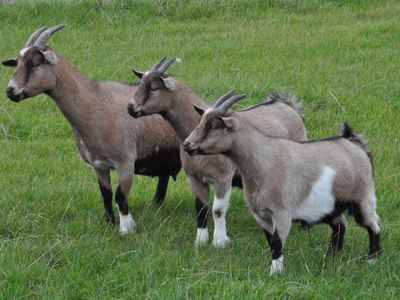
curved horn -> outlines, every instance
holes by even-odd
[[[156,70],[160,67],[167,57],[167,55],[163,56],[151,69],[151,71],[158,71]]]
[[[61,24],[54,26],[44,31],[37,39],[34,43],[33,45],[39,47],[44,47],[46,44],[48,40],[54,33],[63,28],[67,25],[65,24]]]
[[[218,99],[213,106],[215,108],[219,107],[220,105],[235,94],[235,89],[234,89],[230,91],[225,94]]]
[[[162,66],[156,70],[157,73],[162,74],[169,68],[176,59],[177,58],[172,58],[172,59]]]
[[[240,94],[242,95],[237,95],[233,97],[230,98],[220,105],[217,109],[218,110],[220,114],[224,115],[231,106],[240,100],[246,97],[248,95],[244,94]]]
[[[30,36],[25,45],[25,48],[32,46],[33,44],[36,40],[41,34],[43,31],[47,29],[47,26],[43,26],[45,27],[42,27],[37,30]]]

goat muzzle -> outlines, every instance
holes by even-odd
[[[135,107],[132,103],[129,103],[127,109],[129,114],[134,118],[138,118],[144,115],[142,110],[140,106],[139,107]]]
[[[7,97],[14,102],[19,102],[25,98],[25,92],[23,92],[19,94],[15,94],[15,89],[12,87],[7,87],[6,92]]]
[[[190,142],[186,141],[183,144],[183,148],[185,152],[189,154],[191,156],[193,156],[199,154],[199,147],[197,146],[193,146]]]

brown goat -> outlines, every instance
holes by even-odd
[[[155,200],[162,203],[166,193],[169,176],[175,177],[181,168],[179,156],[179,140],[170,125],[159,116],[153,116],[139,120],[133,120],[126,111],[126,107],[132,94],[136,91],[137,86],[124,84],[113,81],[95,81],[86,79],[76,68],[60,55],[46,45],[47,41],[52,34],[65,26],[59,25],[48,29],[42,27],[31,36],[17,58],[3,61],[3,65],[16,67],[16,70],[7,88],[7,97],[16,102],[43,93],[49,95],[55,102],[72,127],[78,150],[83,160],[91,165],[97,176],[104,203],[106,222],[114,224],[115,220],[112,205],[112,191],[110,179],[110,170],[115,169],[119,176],[119,184],[114,197],[119,208],[120,220],[120,232],[123,234],[133,230],[135,225],[128,208],[128,197],[133,180],[134,173],[149,176],[159,176]]]
[[[162,65],[166,57],[164,57],[149,71],[145,73],[133,71],[141,79],[138,87],[132,98],[132,102],[127,109],[134,118],[157,114],[161,114],[175,130],[182,143],[199,122],[201,116],[196,111],[194,106],[205,108],[209,106],[204,100],[190,89],[185,83],[174,77],[163,72],[175,61],[171,60],[164,65]],[[212,213],[214,224],[213,245],[217,247],[223,247],[230,242],[226,232],[226,221],[225,217],[229,206],[232,179],[235,173],[235,168],[230,159],[222,155],[215,155],[191,157],[182,150],[181,155],[182,165],[188,177],[195,195],[195,205],[197,213],[197,233],[195,244],[200,245],[208,242],[207,218],[209,202],[209,185],[213,184],[215,189]],[[299,111],[299,103],[293,98],[274,95],[274,98],[267,102],[253,107],[243,113],[247,115],[251,115],[255,126],[259,126],[269,135],[301,141],[306,140],[306,132]],[[233,185],[235,186],[238,180],[234,180]]]
[[[227,111],[233,104],[245,96],[235,96],[205,111],[200,122],[184,143],[185,151],[192,155],[199,154],[212,154],[223,153],[231,159],[242,176],[246,201],[256,220],[263,227],[272,252],[271,274],[283,271],[283,246],[289,233],[292,220],[303,220],[309,223],[325,222],[331,226],[332,234],[329,253],[341,250],[345,231],[345,222],[340,215],[346,210],[353,214],[357,222],[368,230],[370,241],[369,260],[379,255],[380,220],[376,212],[376,199],[372,164],[366,141],[361,136],[354,134],[351,128],[346,124],[340,136],[323,140],[309,141],[300,143],[267,135],[252,124],[253,120],[249,119],[244,112]]]

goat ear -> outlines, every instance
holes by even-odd
[[[195,105],[194,104],[194,108],[198,114],[199,113],[200,115],[204,115],[203,114],[205,110]]]
[[[137,71],[133,69],[134,70],[132,70],[135,76],[136,76],[140,79],[143,77],[144,73],[139,71]]]
[[[56,64],[58,60],[56,56],[53,52],[49,51],[40,51],[40,52],[43,56],[46,62],[50,63],[51,64]]]
[[[13,59],[10,59],[3,61],[2,62],[3,65],[9,67],[13,67],[17,66],[17,59],[15,58],[11,58]]]
[[[161,77],[162,82],[163,82],[165,87],[170,91],[174,91],[176,88],[176,84],[174,79],[170,78],[163,78]]]
[[[239,123],[237,119],[232,117],[221,117],[221,119],[225,125],[229,130],[236,131],[239,127]]]

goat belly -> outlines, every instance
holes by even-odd
[[[143,175],[152,177],[157,176],[171,176],[175,178],[179,172],[181,168],[181,163],[178,149],[160,149],[143,158],[140,158],[135,161],[135,174]]]

